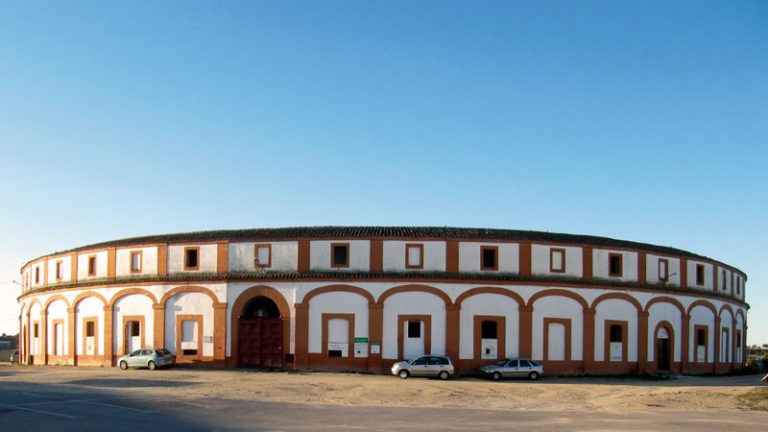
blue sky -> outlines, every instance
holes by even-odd
[[[590,234],[678,247],[732,264],[748,273],[749,343],[768,343],[768,309],[765,218],[768,206],[768,5],[763,1],[619,2],[601,1],[493,2],[361,1],[257,2],[8,2],[0,3],[0,330],[15,334],[18,287],[10,283],[26,260],[57,250],[126,236],[208,229],[306,225],[433,225],[493,227]]]

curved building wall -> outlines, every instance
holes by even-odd
[[[459,373],[472,373],[477,367],[503,357],[528,357],[543,362],[549,373],[645,373],[661,369],[685,373],[724,373],[742,367],[749,309],[744,300],[745,274],[726,264],[681,250],[601,238],[515,231],[426,228],[389,229],[344,227],[308,229],[298,235],[295,229],[181,234],[115,241],[53,254],[30,261],[22,268],[23,292],[20,299],[21,360],[26,364],[113,365],[118,357],[137,348],[164,346],[176,354],[178,361],[213,366],[250,366],[300,369],[386,372],[392,362],[426,352],[452,356]]]

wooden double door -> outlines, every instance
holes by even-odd
[[[281,317],[264,317],[262,318],[239,318],[238,323],[238,362],[239,366],[262,368],[283,368],[283,325]]]

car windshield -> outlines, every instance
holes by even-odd
[[[503,366],[507,363],[508,359],[502,359],[504,360],[500,360],[495,363],[496,366]]]

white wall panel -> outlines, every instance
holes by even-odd
[[[384,271],[392,272],[403,271],[431,271],[444,272],[446,269],[446,244],[442,241],[383,241],[383,267]],[[405,248],[406,244],[419,244],[423,245],[423,269],[406,269],[405,264],[406,250]]]
[[[310,300],[309,311],[309,353],[320,353],[324,352],[322,345],[322,314],[325,313],[355,314],[355,322],[354,337],[369,337],[368,326],[368,300],[359,294],[347,292],[333,292],[317,295]]]
[[[582,277],[583,273],[583,252],[581,247],[573,247],[546,245],[542,245],[532,244],[532,273],[535,275],[542,275],[546,276],[550,275]],[[565,272],[550,272],[550,250],[554,248],[557,249],[565,249]]]
[[[505,353],[507,357],[517,357],[519,353],[519,306],[516,300],[507,296],[497,294],[485,293],[472,296],[464,300],[460,312],[460,351],[459,358],[464,359],[472,359],[474,355],[474,317],[479,315],[494,316],[504,316],[506,320],[505,333]]]
[[[568,297],[556,296],[549,296],[538,299],[533,305],[533,356],[535,360],[543,360],[544,329],[543,322],[544,318],[564,318],[571,319],[571,360],[583,360],[583,307],[576,301]]]
[[[271,266],[265,270],[272,271],[296,271],[298,268],[298,242],[250,242],[246,243],[230,243],[229,248],[229,270],[235,272],[256,270],[254,263],[256,244],[267,244],[271,245]]]
[[[312,270],[355,271],[370,271],[370,242],[367,240],[340,240],[336,241],[310,241],[310,267]],[[349,267],[343,268],[339,268],[331,267],[331,245],[334,243],[349,243]]]
[[[433,294],[422,292],[405,292],[392,295],[385,300],[383,314],[383,341],[382,354],[385,359],[397,359],[398,337],[398,315],[431,315],[431,354],[445,354],[446,323],[445,304],[441,298]]]

